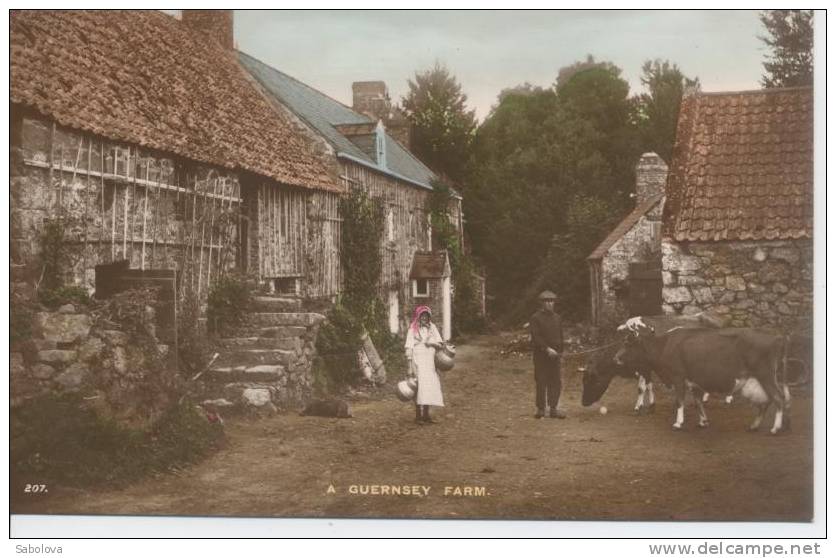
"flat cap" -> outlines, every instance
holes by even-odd
[[[541,292],[539,296],[538,297],[539,300],[557,300],[558,297],[552,292],[548,290],[544,290],[546,291]]]

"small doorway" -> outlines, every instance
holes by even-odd
[[[631,316],[648,315],[661,315],[662,295],[662,277],[660,261],[651,261],[647,262],[629,263],[629,295],[628,308]]]

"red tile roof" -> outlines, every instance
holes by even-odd
[[[274,107],[239,64],[235,54],[172,17],[157,11],[19,11],[11,12],[11,102],[32,107],[62,124],[117,140],[137,144],[209,164],[247,170],[290,185],[331,190],[341,190],[307,138],[294,131],[291,120]]]
[[[634,210],[623,219],[597,247],[587,258],[587,260],[593,260],[602,259],[609,249],[631,229],[640,219],[644,215],[654,207],[664,197],[663,193],[649,198],[636,206]]]
[[[663,234],[679,241],[813,238],[813,96],[811,88],[791,88],[728,93],[697,94],[683,99],[666,192],[667,196],[663,220]]]

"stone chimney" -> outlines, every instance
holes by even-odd
[[[410,128],[409,123],[402,111],[392,105],[385,82],[381,81],[365,81],[352,83],[353,101],[352,109],[373,119],[382,121],[388,133],[406,148],[410,149]]]
[[[233,17],[233,10],[182,10],[181,20],[184,24],[205,36],[213,38],[223,46],[226,50],[234,50]]]
[[[353,101],[353,109],[358,112],[366,115],[376,120],[387,120],[391,109],[391,102],[386,85],[383,81],[365,81],[352,83]]]
[[[653,152],[649,152],[642,155],[637,164],[635,169],[636,177],[636,206],[651,198],[659,194],[664,194],[668,171],[668,166],[660,156]]]

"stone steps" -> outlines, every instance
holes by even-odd
[[[253,325],[243,325],[234,329],[233,336],[228,338],[250,338],[255,337],[267,339],[299,338],[306,334],[307,328],[303,326],[268,326],[264,327]]]
[[[325,320],[323,315],[315,313],[291,312],[259,312],[248,314],[244,320],[244,327],[255,327],[259,328],[279,326],[285,326],[308,327],[313,326]]]
[[[245,366],[253,366],[263,364],[273,365],[277,364],[285,366],[293,362],[296,352],[295,350],[271,349],[249,349],[230,350],[222,351],[216,363],[219,367],[230,366],[238,367]]]
[[[264,364],[259,365],[219,366],[214,366],[201,377],[203,381],[209,383],[222,383],[247,382],[271,384],[276,384],[284,377],[286,372],[284,366],[276,364],[272,365]]]
[[[301,347],[301,343],[299,338],[305,331],[298,331],[296,336],[278,337],[268,337],[250,336],[218,339],[217,344],[219,348],[232,351],[246,349],[268,349],[295,350]]]
[[[256,296],[251,299],[250,308],[253,312],[269,312],[292,313],[298,313],[302,312],[302,299],[285,297],[265,296]]]

